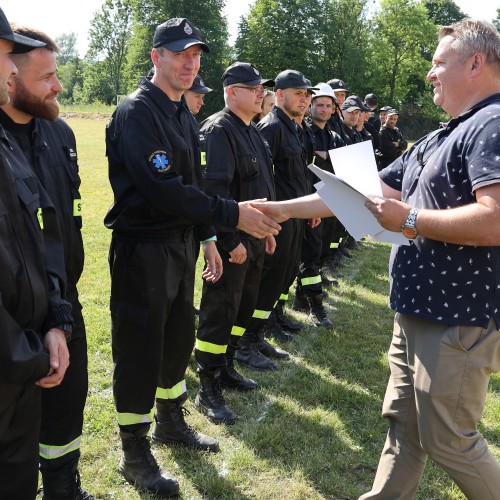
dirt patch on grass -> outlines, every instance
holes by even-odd
[[[70,111],[72,112],[61,112],[59,117],[66,119],[70,118],[73,119],[96,119],[109,120],[112,114],[111,113],[97,112],[76,112]]]

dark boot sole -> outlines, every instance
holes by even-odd
[[[158,438],[153,434],[150,439],[156,444],[161,444],[174,447],[176,446],[193,450],[198,451],[206,451],[214,453],[218,453],[220,449],[218,444],[211,447],[209,446],[204,446],[191,444],[180,441],[173,440],[166,438]]]
[[[234,425],[236,422],[236,417],[232,419],[222,419],[214,417],[215,416],[208,415],[208,409],[203,405],[198,402],[194,402],[194,407],[211,422],[217,425],[229,425],[227,426]]]
[[[139,491],[147,493],[152,495],[156,498],[164,498],[169,499],[179,498],[180,488],[178,482],[177,484],[173,483],[171,491],[158,491],[157,489],[142,487],[136,484],[135,480],[124,471],[119,468],[118,471],[126,481]]]

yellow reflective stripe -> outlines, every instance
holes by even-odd
[[[200,160],[201,166],[205,166],[206,164],[206,152],[204,152],[202,151],[200,156]]]
[[[156,391],[156,398],[163,399],[175,399],[186,393],[187,389],[186,388],[186,384],[185,380],[183,380],[171,388],[162,388],[158,387]]]
[[[227,349],[227,345],[219,345],[197,339],[195,344],[195,348],[199,351],[216,354],[222,354],[226,353]]]
[[[252,316],[253,318],[262,319],[268,319],[271,313],[271,311],[255,310]]]
[[[279,298],[279,300],[287,301],[288,299],[288,294],[281,294]]]
[[[37,213],[37,217],[39,224],[40,227],[43,231],[44,227],[43,218],[43,213],[42,208],[38,208]]]
[[[313,164],[316,164],[316,157],[314,154],[312,161]]]
[[[231,335],[232,335],[240,337],[244,334],[246,329],[242,327],[237,326],[233,326],[231,331]]]
[[[339,238],[339,244],[341,244],[343,240],[343,237]]]
[[[149,414],[122,413],[118,413],[117,418],[119,425],[131,425],[143,423],[147,423],[149,424],[153,422],[154,416],[154,410],[153,408]]]
[[[331,248],[335,249],[339,247],[339,243],[335,243],[334,242],[330,243],[330,248]]]
[[[316,284],[321,282],[321,276],[317,275],[318,276],[303,278],[300,280],[303,287],[304,286]]]
[[[68,444],[59,446],[50,445],[39,443],[39,454],[42,458],[47,459],[55,459],[63,456],[71,452],[80,448],[81,442],[81,435]]]
[[[73,216],[82,216],[82,200],[80,199],[74,199],[73,202]]]

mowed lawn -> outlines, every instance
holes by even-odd
[[[262,374],[241,370],[261,382],[261,389],[249,394],[227,393],[227,399],[232,409],[241,417],[236,425],[229,427],[212,425],[191,406],[198,387],[193,361],[187,373],[189,422],[202,432],[213,435],[220,441],[221,452],[217,454],[199,453],[182,449],[153,445],[153,451],[162,466],[177,476],[181,485],[181,497],[189,499],[354,499],[370,488],[388,427],[380,415],[388,372],[386,353],[390,342],[393,314],[387,307],[388,279],[387,266],[389,246],[364,242],[343,268],[339,287],[329,290],[328,311],[336,326],[331,330],[307,327],[285,348],[292,353],[291,361],[281,362],[279,372]],[[149,499],[126,483],[117,472],[120,448],[112,396],[112,366],[110,339],[108,248],[110,233],[103,225],[103,219],[113,198],[108,184],[104,142],[105,119],[68,119],[77,137],[84,212],[85,270],[79,286],[87,325],[90,381],[83,440],[81,467],[82,485],[100,499]],[[417,498],[424,500],[464,498],[448,477],[429,461]],[[481,428],[496,455],[500,458],[500,378],[494,375]],[[296,319],[307,320],[304,314],[292,313]],[[199,299],[200,284],[198,280],[196,303]]]

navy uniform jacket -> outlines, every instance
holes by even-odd
[[[237,224],[239,212],[237,202],[208,196],[201,191],[203,184],[198,133],[183,98],[181,103],[174,103],[160,88],[143,78],[137,90],[122,101],[113,115],[106,131],[106,152],[108,157],[110,182],[114,193],[114,203],[105,218],[105,226],[124,237],[160,239],[172,231],[186,230],[196,224],[208,225],[212,224],[235,228]],[[203,240],[215,234],[213,228],[201,227],[198,236]]]
[[[273,106],[272,110],[258,123],[258,127],[270,147],[273,159],[275,184],[277,200],[286,200],[304,196],[309,192],[306,170],[307,160],[307,151],[299,135],[295,122],[288,117],[280,108]]]
[[[0,325],[0,383],[22,385],[32,383],[49,373],[49,357],[42,344],[42,335],[52,327],[65,323],[72,323],[71,306],[61,298],[65,285],[62,241],[54,207],[34,174],[28,166],[22,152],[14,141],[9,141],[4,130],[0,127]]]
[[[4,126],[7,136],[16,140],[40,180],[56,209],[63,240],[65,259],[65,267],[67,282],[67,297],[75,307],[77,300],[77,293],[76,286],[83,270],[84,260],[84,250],[81,232],[82,222],[81,211],[80,180],[78,169],[76,143],[74,135],[70,127],[62,120],[51,121],[38,119],[33,119],[33,127],[28,136],[25,126],[20,126],[13,121],[0,109],[0,123]]]
[[[206,152],[206,166],[204,174],[205,182],[205,190],[207,194],[237,201],[244,201],[261,198],[272,200],[276,199],[272,168],[272,162],[271,153],[268,146],[253,122],[247,125],[227,107],[223,110],[209,117],[202,123],[201,130],[203,145]],[[242,239],[252,239],[253,237],[245,233],[227,228],[217,228],[218,242],[228,253],[238,246]]]

